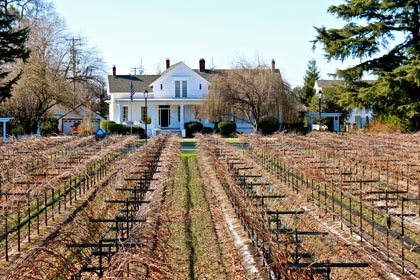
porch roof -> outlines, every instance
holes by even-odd
[[[180,104],[182,103],[187,105],[192,104],[199,104],[203,103],[204,100],[201,98],[148,98],[147,100],[148,104],[157,104],[164,103],[161,105],[164,105],[168,103],[173,104]],[[142,98],[139,98],[141,99],[133,99],[133,104],[140,103],[144,103],[146,99]],[[131,102],[130,99],[124,98],[118,98],[114,100],[120,102],[127,102],[127,103]]]

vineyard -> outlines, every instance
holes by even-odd
[[[310,135],[278,134],[270,138],[253,135],[241,135],[233,146],[217,135],[196,135],[194,150],[182,150],[181,139],[174,135],[157,135],[143,143],[133,136],[112,136],[97,142],[94,137],[37,138],[5,143],[0,146],[0,279],[420,279],[420,165],[418,135],[386,134],[346,134],[315,133]]]

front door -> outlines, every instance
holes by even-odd
[[[169,127],[170,123],[170,106],[164,105],[160,106],[159,107],[159,114],[160,126],[163,127]]]

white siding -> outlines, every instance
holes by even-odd
[[[175,98],[175,81],[187,81],[188,87],[187,94],[187,98],[203,98],[207,92],[209,83],[203,78],[184,64],[180,63],[172,69],[163,75],[153,83],[154,94],[155,98]],[[201,83],[201,89],[199,88]],[[162,84],[162,90],[160,89]],[[182,93],[181,96],[182,99]]]

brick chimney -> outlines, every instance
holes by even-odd
[[[205,62],[204,58],[201,58],[199,61],[199,71],[201,72],[205,72]]]
[[[116,76],[116,68],[115,64],[112,68],[113,77],[114,76]]]
[[[170,61],[167,57],[166,62],[166,69],[170,68]]]
[[[275,69],[275,61],[276,60],[272,59],[271,65],[271,69],[274,73]]]

